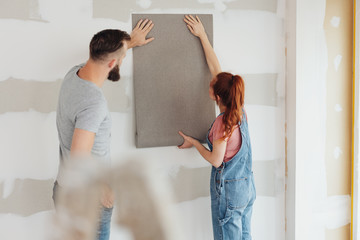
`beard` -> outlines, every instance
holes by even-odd
[[[108,76],[108,80],[115,82],[119,81],[120,79],[120,74],[119,65],[117,65],[109,72]]]

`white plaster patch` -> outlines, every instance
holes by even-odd
[[[227,6],[225,5],[223,1],[219,0],[218,0],[214,2],[214,8],[217,10],[222,12],[226,10]]]
[[[336,72],[337,72],[342,59],[342,56],[341,55],[337,55],[334,59],[334,65]]]
[[[55,120],[55,112],[47,114],[30,111],[29,112],[7,113],[0,115],[0,141],[1,145],[0,156],[0,179],[14,179],[18,178],[23,179],[27,178],[38,179],[50,179],[56,177],[58,164],[59,151],[58,138]]]
[[[168,172],[169,176],[173,178],[177,178],[176,177],[179,171],[179,166],[173,166],[175,167],[171,167]]]
[[[283,73],[284,55],[284,37],[283,20],[273,13],[261,11],[240,10],[228,10],[222,14],[214,14],[214,47],[220,63],[223,70],[239,74],[278,73]]]
[[[282,230],[280,229],[281,225],[279,224],[283,216],[279,213],[283,212],[282,207],[278,203],[276,198],[272,197],[257,196],[254,206],[253,210],[252,223],[257,223],[252,225],[252,235],[253,239],[257,239],[262,240],[262,239],[271,240],[285,240]]]
[[[252,147],[253,161],[262,160],[268,160],[281,159],[284,157],[283,148],[283,139],[285,139],[285,133],[284,124],[281,118],[281,109],[276,107],[255,105],[246,105],[245,107],[248,117],[248,121],[250,136]]]
[[[115,218],[113,221],[112,219],[111,229],[110,240],[120,240],[118,239],[125,240],[135,240],[135,239],[131,231],[127,228],[118,224],[115,224],[116,222]],[[116,216],[113,212],[113,216],[116,217]]]
[[[29,17],[32,19],[41,19],[41,17],[39,13],[38,2],[37,0],[30,0],[29,3]]]
[[[336,28],[338,28],[340,23],[341,18],[336,16],[333,16],[330,21],[331,25]]]
[[[341,105],[340,104],[336,104],[334,107],[335,111],[337,112],[341,112],[343,110]]]
[[[26,217],[24,217],[12,214],[0,214],[0,239],[7,240],[13,239],[14,240],[30,240],[28,239],[44,240],[53,239],[49,236],[54,237],[53,233],[50,233],[50,229],[52,229],[51,223],[51,219],[55,211],[45,211]]]
[[[144,9],[148,9],[151,5],[152,4],[151,0],[136,0],[136,4],[142,8]]]
[[[277,12],[276,10],[277,15],[279,18],[283,18],[284,20],[286,13],[286,3],[285,1],[287,0],[278,0],[277,3]]]
[[[92,17],[93,8],[92,7],[92,1],[88,0],[76,0],[78,1],[66,0],[59,1],[55,0],[37,0],[39,5],[39,13],[42,19],[49,22],[59,22],[57,23],[64,22],[78,22],[84,20],[90,20]]]
[[[175,209],[178,213],[182,213],[179,217],[179,224],[181,225],[180,229],[183,229],[184,239],[213,239],[212,225],[211,218],[211,210],[210,197],[204,197],[189,201],[188,201],[173,205]]]
[[[296,225],[298,229],[295,236],[296,239],[319,240],[325,240],[325,230],[324,207],[326,203],[327,195],[326,168],[325,154],[326,144],[326,111],[326,76],[328,68],[328,55],[326,37],[323,26],[325,17],[326,1],[322,0],[320,1],[298,1],[296,5],[296,17],[297,21],[296,42],[296,49],[298,49],[296,56],[296,77],[303,80],[296,84],[296,98],[303,100],[298,104],[296,104],[296,159],[299,159],[296,164],[296,194],[295,198],[296,206]]]
[[[310,224],[308,227],[309,231],[304,234],[310,237],[306,239],[325,239],[325,228],[330,229],[336,229],[344,226],[350,223],[351,213],[351,197],[348,195],[340,195],[334,196],[327,197],[321,201],[313,205],[309,210],[311,211],[312,217],[309,223]],[[312,238],[311,236],[316,236],[316,238]]]
[[[343,152],[342,152],[341,148],[337,146],[338,147],[335,147],[333,154],[335,159],[338,159]]]
[[[14,189],[15,180],[10,178],[3,181],[3,190],[2,197],[5,199],[10,196]]]
[[[334,229],[339,228],[346,225],[350,223],[351,217],[351,199],[350,195],[339,195],[337,196],[332,196],[327,198],[326,205],[326,227],[329,229]]]

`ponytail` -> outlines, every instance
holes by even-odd
[[[229,73],[223,72],[217,75],[217,80],[214,86],[214,95],[220,97],[220,101],[226,108],[223,117],[223,121],[225,132],[223,139],[228,139],[232,136],[233,129],[238,123],[242,121],[243,114],[244,96],[245,88],[243,79],[238,75],[233,75]]]

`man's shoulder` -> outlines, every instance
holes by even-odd
[[[77,74],[78,70],[86,64],[84,63],[77,65],[70,69],[67,74],[66,74],[62,83],[62,91],[68,93],[65,95],[75,95],[79,97],[89,98],[91,95],[91,99],[96,99],[96,101],[102,100],[103,96],[101,89],[97,87],[94,83],[88,81],[80,78]]]
[[[79,64],[75,66],[72,67],[66,74],[64,78],[64,80],[71,78],[74,78],[77,73],[78,70],[86,64],[84,63],[80,63],[82,64]]]
[[[82,79],[77,76],[77,72],[84,64],[79,65],[75,66],[69,70],[64,79],[61,87],[59,101],[67,103],[68,107],[72,107],[68,105],[72,105],[75,107],[83,108],[87,108],[91,106],[102,107],[106,106],[107,104],[106,100],[101,89],[94,84],[88,81]]]

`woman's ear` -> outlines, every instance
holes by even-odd
[[[220,95],[215,95],[215,99],[218,104],[221,100],[219,96]]]
[[[210,86],[209,89],[209,96],[212,100],[216,101],[215,94],[214,96],[214,91],[212,86]]]
[[[216,78],[213,78],[210,83],[209,86],[209,95],[212,100],[216,101],[215,94],[214,96],[214,91],[213,87],[216,81]]]

